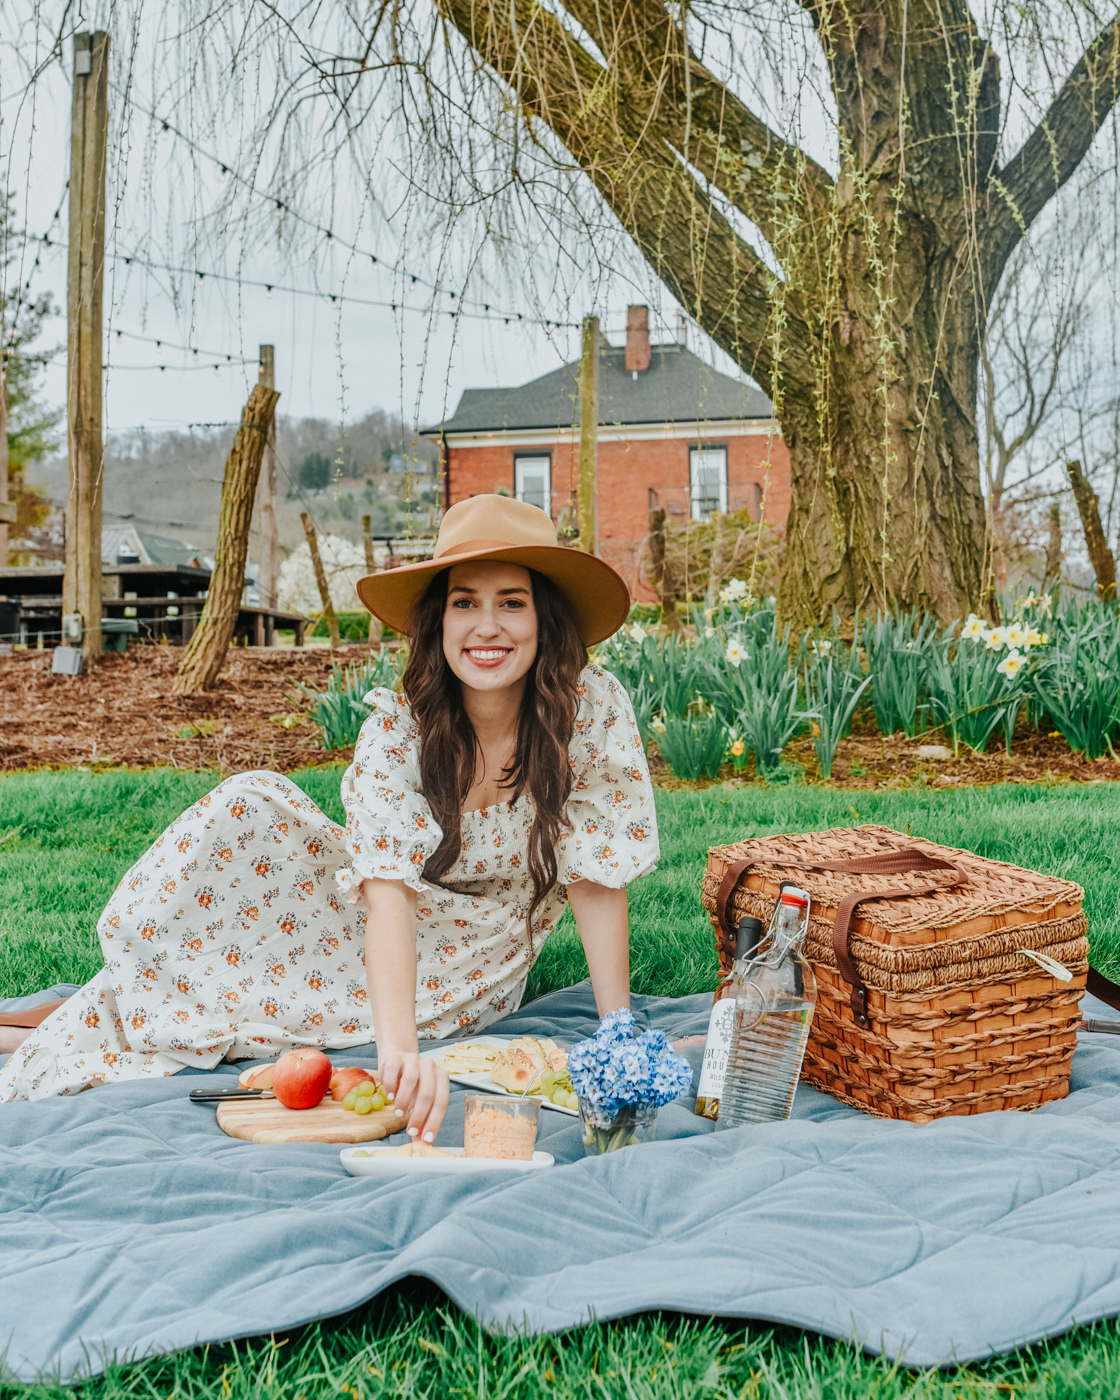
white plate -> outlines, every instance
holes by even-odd
[[[383,1176],[411,1173],[427,1174],[436,1173],[459,1173],[485,1171],[503,1171],[522,1172],[544,1169],[554,1165],[554,1156],[538,1149],[530,1160],[466,1158],[464,1148],[443,1149],[455,1155],[448,1157],[418,1157],[385,1155],[391,1150],[384,1145],[370,1144],[363,1147],[346,1147],[340,1153],[342,1163],[347,1172],[356,1176]],[[358,1151],[368,1152],[368,1156],[355,1156]]]
[[[505,1097],[521,1098],[526,1096],[515,1093],[493,1083],[487,1070],[467,1073],[452,1073],[448,1076],[454,1082],[477,1091]],[[503,1048],[509,1045],[515,1037],[510,1036],[500,1037],[479,1035],[448,1044],[479,1044]],[[544,1108],[578,1118],[578,1111],[553,1103],[542,1095],[530,1094],[527,1098],[538,1100]],[[421,1053],[423,1057],[442,1062],[444,1045]]]

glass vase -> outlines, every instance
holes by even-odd
[[[601,1155],[626,1147],[653,1141],[656,1133],[657,1106],[646,1102],[621,1107],[613,1118],[604,1118],[582,1095],[578,1100],[585,1155]]]

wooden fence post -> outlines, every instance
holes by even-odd
[[[651,562],[650,574],[653,585],[660,592],[663,624],[666,628],[673,631],[680,631],[681,623],[676,608],[674,582],[666,555],[665,529],[666,515],[664,509],[656,508],[649,512],[649,539]]]
[[[9,463],[7,433],[8,429],[6,360],[0,359],[0,568],[7,567],[9,542],[9,525],[15,523],[17,511],[16,505],[9,500]]]
[[[228,456],[224,473],[214,571],[198,625],[186,648],[172,688],[172,694],[187,694],[210,689],[218,677],[235,628],[243,592],[254,501],[270,425],[273,421],[279,393],[258,383],[252,390],[242,414],[241,423]]]
[[[597,489],[598,365],[599,322],[597,317],[586,317],[583,323],[582,351],[579,377],[580,423],[578,498],[579,548],[594,555],[597,547]]]
[[[82,653],[87,661],[101,656],[102,400],[102,339],[109,34],[100,32],[75,34],[69,200],[68,328],[68,384],[67,388],[69,483],[66,517],[66,556],[63,595],[63,613],[82,617]]]
[[[280,550],[277,515],[278,469],[276,449],[276,425],[274,416],[269,431],[259,492],[260,510],[260,570],[259,593],[261,606],[270,609],[277,609],[280,562]],[[275,346],[262,344],[259,348],[260,365],[259,382],[269,389],[275,389]]]
[[[1081,519],[1089,557],[1096,578],[1099,597],[1115,601],[1117,576],[1115,558],[1107,542],[1100,518],[1098,498],[1081,470],[1079,461],[1068,461],[1067,470]]]
[[[336,649],[340,644],[340,636],[337,618],[330,595],[329,588],[319,549],[315,527],[310,517],[306,512],[302,512],[301,517],[313,564],[318,589],[323,607],[322,615],[327,624],[331,649]]]
[[[367,573],[376,573],[376,567],[371,530],[371,515],[363,515],[361,519],[362,535]],[[370,643],[380,642],[383,631],[383,626],[380,620],[370,613],[368,639]]]
[[[1049,535],[1044,567],[1043,592],[1048,592],[1060,580],[1062,555],[1061,512],[1058,502],[1053,502],[1050,507],[1049,516]]]

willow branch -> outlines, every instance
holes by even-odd
[[[993,289],[1014,247],[1046,204],[1075,170],[1120,96],[1120,11],[1085,51],[1042,119],[1015,156],[991,179],[992,209],[982,246],[986,287]]]

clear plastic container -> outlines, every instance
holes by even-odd
[[[723,1128],[789,1118],[817,998],[815,977],[802,951],[808,926],[810,902],[806,891],[790,886],[781,892],[768,933],[766,951],[736,967],[735,1006],[730,1043],[720,1099],[718,1125]]]
[[[530,1160],[534,1155],[540,1105],[539,1099],[503,1098],[488,1094],[467,1093],[464,1126],[464,1152],[466,1157],[515,1160]]]

